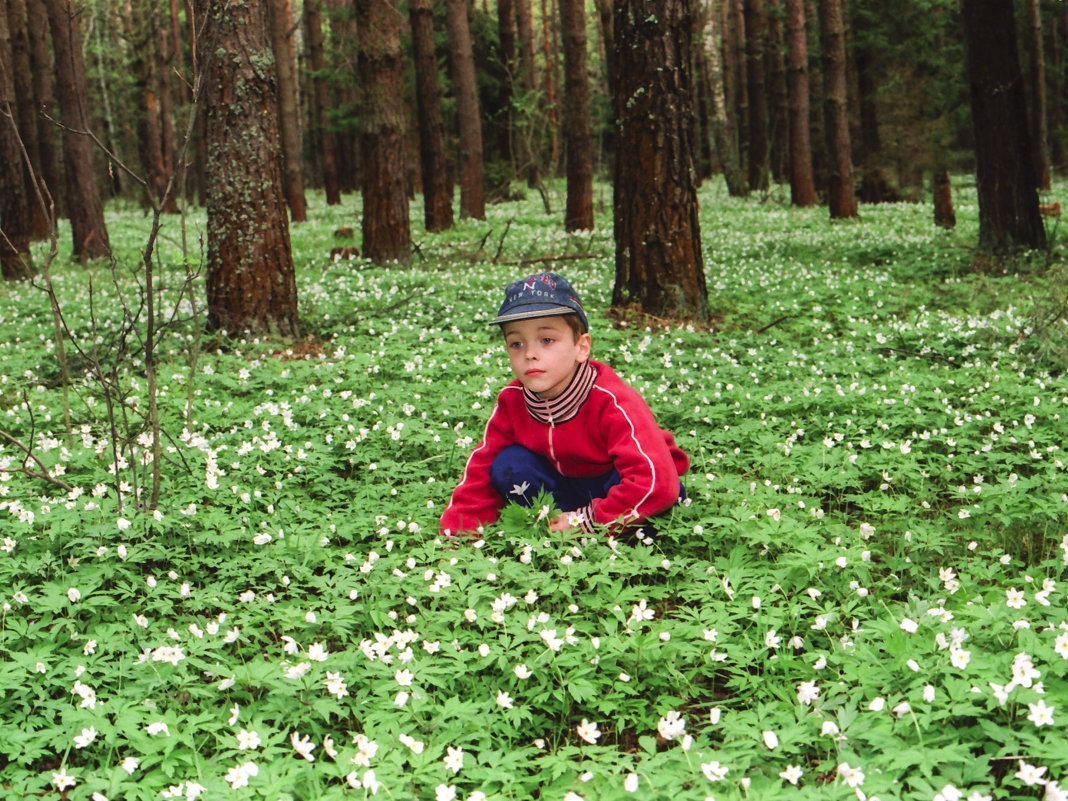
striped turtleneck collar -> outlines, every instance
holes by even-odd
[[[523,387],[524,400],[530,416],[541,423],[558,424],[566,422],[576,416],[589,395],[597,376],[597,370],[586,360],[580,363],[565,389],[557,396],[551,399],[545,399]]]

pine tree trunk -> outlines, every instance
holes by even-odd
[[[693,107],[690,52],[691,10],[688,0],[616,0],[614,24],[616,41],[613,56],[617,90],[613,99],[618,128],[618,145],[614,173],[614,236],[616,244],[613,304],[619,306],[634,302],[645,312],[657,316],[707,321],[709,312],[701,246],[693,151],[691,140]]]
[[[84,113],[84,100],[87,94],[79,18],[70,0],[46,0],[55,58],[57,92],[64,130],[62,136],[65,169],[66,207],[71,224],[74,259],[81,261],[109,257],[111,253],[94,163],[91,141],[82,132],[87,131],[88,123]]]
[[[325,75],[326,65],[322,25],[322,0],[304,0],[304,19],[308,65],[312,73],[311,82],[312,128],[318,144],[317,151],[320,161],[323,184],[327,205],[337,205],[342,201],[338,175],[337,152],[337,139],[327,123],[327,112],[330,107],[330,93]]]
[[[748,101],[748,120],[749,132],[747,165],[749,191],[764,191],[768,189],[768,156],[767,111],[764,62],[766,25],[763,0],[744,0],[746,81]]]
[[[1038,207],[1034,157],[1028,128],[1022,76],[1016,42],[1012,0],[962,0],[961,15],[965,40],[975,141],[979,224],[976,267],[986,266],[988,258],[996,261],[1010,255],[1018,248],[1043,248],[1047,240]]]
[[[353,16],[353,0],[326,0],[329,12],[331,53],[336,54],[332,68],[335,89],[334,107],[344,109],[355,109],[358,104],[358,76],[354,66],[358,45],[357,32]],[[356,131],[349,126],[336,132],[337,144],[338,174],[342,193],[359,189],[361,181],[359,173],[361,168]]]
[[[933,180],[933,193],[934,221],[937,226],[949,229],[954,228],[956,221],[952,196],[952,188],[949,171],[944,169],[935,173]]]
[[[15,116],[17,101],[12,71],[6,67],[13,63],[8,15],[10,9],[0,6],[0,233],[0,274],[6,280],[28,278],[32,272],[29,247],[32,222],[24,177],[23,160]]]
[[[485,219],[482,134],[473,55],[465,0],[446,0],[446,20],[452,58],[453,82],[457,99],[457,113],[459,132],[460,164],[460,218]]]
[[[19,162],[22,166],[24,194],[29,205],[31,239],[42,239],[48,235],[50,226],[46,209],[40,201],[34,182],[43,180],[37,121],[37,107],[34,94],[30,36],[29,37],[26,0],[10,0],[7,11],[11,44],[11,59],[14,95],[18,101],[11,109],[16,113],[18,130],[29,164],[20,156]]]
[[[411,245],[404,132],[405,112],[403,103],[404,86],[399,17],[393,4],[387,0],[356,0],[356,22],[359,39],[359,72],[363,98],[362,103],[360,147],[363,158],[362,195],[363,199],[362,228],[363,254],[377,264],[392,262],[411,263]]]
[[[515,155],[513,151],[512,130],[512,116],[513,86],[518,73],[516,42],[515,0],[497,0],[499,52],[500,56],[501,80],[497,102],[500,117],[497,123],[498,139],[498,149],[503,159],[515,169]]]
[[[1027,10],[1030,57],[1029,79],[1032,105],[1031,126],[1035,158],[1038,189],[1049,190],[1051,183],[1051,166],[1048,146],[1046,71],[1043,43],[1042,25],[1039,0],[1027,0]]]
[[[209,0],[207,7],[216,38],[206,55],[208,71],[204,102],[207,160],[207,268],[206,287],[209,326],[236,335],[246,330],[258,335],[295,338],[298,334],[297,296],[284,194],[276,83],[268,33],[265,5],[259,0]]]
[[[802,0],[785,0],[789,55],[790,123],[790,174],[791,200],[794,205],[801,207],[814,206],[817,202],[814,182],[811,152],[808,59],[804,5]]]
[[[533,107],[535,99],[534,94],[536,86],[534,37],[532,0],[515,0],[515,7],[519,53],[519,76],[522,93],[522,105],[524,109],[518,139],[521,173],[525,175],[529,186],[534,187],[540,182],[532,122],[535,112]]]
[[[442,116],[437,59],[434,48],[433,14],[430,0],[409,0],[409,9],[414,65],[420,148],[425,228],[431,232],[447,230],[453,226],[452,185],[448,175],[445,146],[445,131]]]
[[[749,121],[747,87],[745,65],[745,31],[743,7],[743,0],[724,0],[724,48],[723,67],[725,92],[727,100],[728,117],[735,127],[740,167],[747,174],[746,162],[749,150]]]
[[[705,24],[702,40],[707,70],[706,80],[710,88],[710,111],[712,134],[718,158],[730,197],[744,197],[748,191],[745,176],[741,171],[736,136],[736,131],[725,89],[727,83],[719,33],[721,27],[718,0],[704,0]]]
[[[136,121],[138,149],[147,192],[151,195],[150,204],[154,207],[161,205],[172,175],[172,166],[164,156],[160,101],[160,55],[157,51],[159,20],[155,15],[156,0],[136,0],[131,9],[132,13],[124,19],[132,58],[130,66],[134,87],[139,103],[135,117]],[[167,197],[163,210],[169,213],[178,212],[175,196],[172,191]]]
[[[586,22],[583,0],[559,0],[565,79],[563,129],[566,152],[567,196],[564,222],[566,231],[592,230],[594,226],[592,195],[592,159],[590,93],[587,75],[587,55]]]
[[[58,119],[52,81],[52,58],[49,43],[49,21],[45,0],[27,0],[27,28],[29,40],[33,93],[35,103],[39,165],[38,178],[47,194],[46,202],[51,201],[53,215],[58,216],[66,211],[63,207],[59,169],[54,136],[55,132],[54,125],[48,118]]]
[[[773,180],[779,184],[788,183],[790,158],[789,143],[789,104],[785,56],[786,50],[783,31],[781,0],[768,0],[771,13],[767,14],[767,47],[765,57],[768,94],[768,122],[770,165]]]
[[[825,124],[829,165],[828,188],[828,202],[831,219],[853,218],[859,216],[855,192],[848,114],[844,24],[840,0],[819,0],[820,34],[823,68]]]
[[[279,101],[279,118],[284,165],[284,190],[292,222],[307,222],[307,208],[302,171],[302,151],[300,137],[300,112],[297,99],[298,91],[294,50],[292,42],[293,27],[290,0],[268,0],[268,13],[270,41],[275,60]]]

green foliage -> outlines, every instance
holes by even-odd
[[[92,377],[78,373],[72,442],[66,442],[45,297],[26,285],[6,286],[0,311],[0,429],[31,448],[36,462],[6,439],[0,453],[0,783],[5,796],[144,799],[201,797],[470,799],[777,798],[1022,798],[1045,791],[1057,798],[1068,773],[1062,730],[1068,702],[1068,622],[1064,594],[1068,539],[1068,480],[1063,452],[1068,383],[1054,345],[1068,340],[1063,315],[1035,316],[1063,301],[1063,249],[1054,248],[1051,268],[1021,265],[1015,275],[983,276],[966,270],[977,223],[972,190],[958,198],[959,232],[946,234],[920,205],[865,207],[860,221],[829,225],[824,213],[722,197],[706,186],[701,211],[715,330],[609,321],[612,262],[607,238],[564,236],[540,212],[537,197],[489,208],[489,219],[420,238],[424,260],[408,271],[327,259],[333,228],[353,219],[353,208],[318,208],[292,233],[306,342],[221,340],[192,360],[190,330],[171,326],[158,347],[165,483],[158,513],[135,501],[151,445],[138,435],[116,444]],[[691,457],[687,502],[664,517],[650,543],[548,532],[545,497],[528,510],[510,506],[477,544],[439,539],[435,523],[508,373],[499,339],[485,326],[519,260],[563,256],[591,314],[595,357],[609,362],[645,396]],[[101,349],[121,324],[116,295],[134,290],[76,266],[56,266],[54,280],[72,330],[89,331],[89,279]],[[146,388],[134,354],[116,355],[123,407],[135,435]],[[110,214],[108,226],[121,264],[135,265],[146,221],[134,213]],[[160,254],[164,303],[185,277],[175,242],[164,234]]]

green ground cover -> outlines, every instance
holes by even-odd
[[[313,207],[311,222],[292,228],[305,341],[287,343],[199,334],[190,316],[202,307],[202,277],[190,301],[178,222],[169,221],[159,244],[160,307],[169,321],[158,352],[162,479],[157,513],[142,511],[152,483],[147,387],[138,344],[143,318],[122,334],[140,294],[132,273],[149,221],[136,210],[108,214],[118,269],[53,265],[56,293],[81,351],[65,346],[73,375],[68,436],[53,323],[45,295],[27,284],[0,287],[0,489],[0,796],[84,799],[560,799],[958,799],[1068,798],[1068,609],[1068,469],[1068,335],[1064,247],[1011,264],[1003,276],[968,271],[977,225],[973,191],[958,188],[956,232],[936,230],[926,205],[863,207],[861,220],[831,225],[824,210],[792,210],[775,197],[737,200],[703,189],[702,222],[715,326],[706,331],[609,313],[613,262],[607,210],[596,233],[565,236],[533,196],[438,236],[416,231],[419,253],[411,269],[329,259],[333,229],[354,221],[356,198],[339,208]],[[572,279],[590,311],[595,353],[640,390],[692,459],[687,500],[645,544],[549,533],[537,510],[510,509],[476,546],[439,540],[435,522],[508,374],[507,357],[487,323],[507,280],[550,266]],[[189,219],[185,239],[196,248],[204,223]]]

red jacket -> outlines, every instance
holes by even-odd
[[[615,468],[623,478],[606,496],[575,512],[583,529],[592,532],[592,524],[632,526],[673,506],[681,492],[679,476],[688,470],[689,458],[675,443],[672,434],[659,428],[649,407],[639,393],[623,382],[608,365],[591,360],[581,367],[561,396],[547,401],[524,389],[517,379],[501,389],[481,443],[471,452],[462,477],[440,519],[440,532],[445,535],[475,530],[481,525],[493,523],[506,502],[490,484],[489,467],[502,449],[516,443],[548,458],[561,475],[578,478],[600,476]]]

